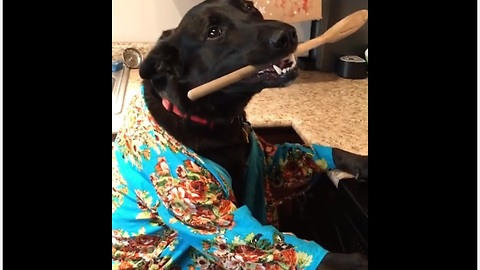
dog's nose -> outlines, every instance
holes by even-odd
[[[270,38],[270,44],[273,48],[278,49],[282,49],[292,45],[293,44],[297,44],[298,40],[295,28],[292,27],[292,29],[285,29],[277,30],[274,32]]]

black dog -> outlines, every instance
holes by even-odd
[[[272,20],[266,20],[250,1],[238,0],[207,0],[194,7],[186,14],[177,28],[163,33],[155,46],[146,57],[139,70],[140,75],[143,79],[145,101],[151,114],[159,125],[177,140],[200,155],[209,159],[222,166],[231,175],[233,188],[238,206],[242,205],[246,195],[243,187],[245,170],[251,143],[245,135],[246,131],[244,108],[255,94],[265,88],[282,87],[294,81],[299,73],[292,55],[298,44],[295,28],[289,24]],[[249,78],[233,84],[219,91],[194,101],[188,100],[187,91],[245,66],[253,64],[267,64],[271,66]],[[337,168],[368,180],[368,157],[333,148],[333,160]],[[368,268],[366,260],[360,254],[344,254],[328,253],[317,269],[339,270],[354,269],[364,270]],[[193,116],[207,120],[202,124],[193,120]],[[169,100],[168,107],[163,102]],[[170,112],[175,108],[177,113]]]

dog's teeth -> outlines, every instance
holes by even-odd
[[[282,74],[285,74],[287,71],[285,67],[283,70],[282,68]]]
[[[278,67],[279,66],[273,65],[273,67],[279,76],[280,75],[282,74],[282,70]]]

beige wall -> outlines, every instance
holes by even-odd
[[[155,42],[163,30],[175,27],[177,26],[182,16],[193,6],[203,0],[112,0],[112,42]],[[309,40],[310,22],[293,24],[297,29],[300,42],[301,41]]]

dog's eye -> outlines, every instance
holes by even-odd
[[[213,27],[208,30],[208,34],[207,38],[210,39],[215,39],[220,37],[223,33],[223,32],[220,28],[216,27]]]
[[[245,7],[250,11],[254,9],[254,4],[250,1],[245,1]]]

